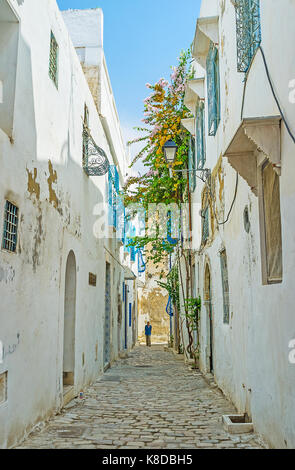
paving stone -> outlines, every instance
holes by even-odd
[[[262,448],[266,446],[256,434],[236,436],[228,434],[222,427],[221,418],[223,414],[236,413],[235,409],[217,388],[208,385],[200,373],[193,371],[173,354],[165,351],[163,347],[155,346],[148,348],[139,345],[126,359],[117,361],[110,370],[85,392],[85,398],[81,400],[74,399],[58,416],[53,418],[45,425],[39,426],[18,448],[26,449],[31,448],[66,448],[125,449],[148,448],[154,449],[233,448]]]

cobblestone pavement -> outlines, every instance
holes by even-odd
[[[84,400],[78,399],[74,400],[58,415],[49,421],[43,429],[35,431],[17,448],[101,448],[105,449],[124,448],[188,449],[199,448],[207,449],[220,448],[260,448],[265,446],[256,434],[230,435],[222,428],[221,415],[235,412],[234,408],[217,388],[210,387],[198,371],[194,371],[174,354],[164,351],[163,347],[154,345],[150,348],[138,346],[124,359],[118,361],[92,386],[86,391]]]

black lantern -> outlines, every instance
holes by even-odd
[[[167,141],[163,147],[163,151],[165,159],[169,166],[171,166],[175,159],[178,147],[174,141],[170,139],[170,140]]]

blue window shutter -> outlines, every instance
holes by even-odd
[[[191,173],[191,190],[192,192],[195,190],[196,186],[196,172],[194,171],[196,168],[196,156],[195,141],[193,137],[192,136],[191,142],[192,140],[192,169],[193,171]]]
[[[114,209],[114,226],[117,230],[118,226],[118,222],[119,202],[119,175],[116,166],[114,166],[114,188],[113,186],[114,194],[114,199],[115,199],[113,207]]]
[[[191,136],[189,140],[188,157],[188,169],[189,171],[188,175],[189,181],[189,185],[190,187],[191,177],[192,161],[192,141]]]
[[[115,227],[117,230],[118,226],[118,215],[119,209],[118,211],[119,201],[119,175],[117,169],[115,165],[110,165],[108,176],[108,191],[109,213],[109,225]]]
[[[125,208],[123,205],[122,219],[123,217],[122,222],[122,242],[124,246],[125,244],[125,240],[126,224],[126,215]]]
[[[113,188],[112,175],[111,168],[110,166],[108,173],[108,218],[109,226],[112,226],[113,224]]]
[[[126,210],[125,209],[124,224],[124,253],[128,253],[129,251],[128,242],[129,244],[130,230],[130,222],[128,212],[126,214]]]
[[[199,104],[197,108],[196,115],[196,144],[197,164],[197,168],[201,170],[204,166],[205,162],[205,137],[204,114],[204,107],[203,103],[199,101]]]
[[[218,126],[220,121],[220,109],[219,70],[219,66],[218,51],[212,42],[211,42],[207,58],[206,66],[207,78],[208,104],[208,132],[209,136],[215,136],[217,131]]]
[[[195,190],[196,186],[196,174],[194,170],[196,169],[195,158],[195,143],[193,137],[190,137],[189,146],[189,156],[188,161],[189,177],[189,188],[192,193]]]
[[[131,261],[134,262],[135,262],[136,251],[134,246],[131,246]]]
[[[115,189],[118,194],[119,191],[119,176],[117,168],[115,166]]]

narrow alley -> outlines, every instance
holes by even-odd
[[[50,449],[73,448],[114,449],[155,448],[159,449],[228,448],[263,448],[264,444],[256,434],[230,435],[223,429],[221,418],[223,414],[235,412],[234,408],[218,389],[209,386],[199,371],[195,372],[174,354],[164,350],[164,346],[154,345],[149,350],[144,346],[138,346],[124,359],[119,360],[91,387],[85,392],[83,400],[78,398],[71,402],[63,409],[61,414],[52,419],[43,429],[37,429],[17,448],[43,448]]]
[[[96,457],[106,449],[161,450],[186,449],[193,456],[193,449],[295,449],[295,317],[294,313],[295,219],[295,0],[163,0],[159,1],[73,0],[0,0],[0,307],[0,449],[103,449],[89,453]],[[115,450],[106,454],[134,454]]]

